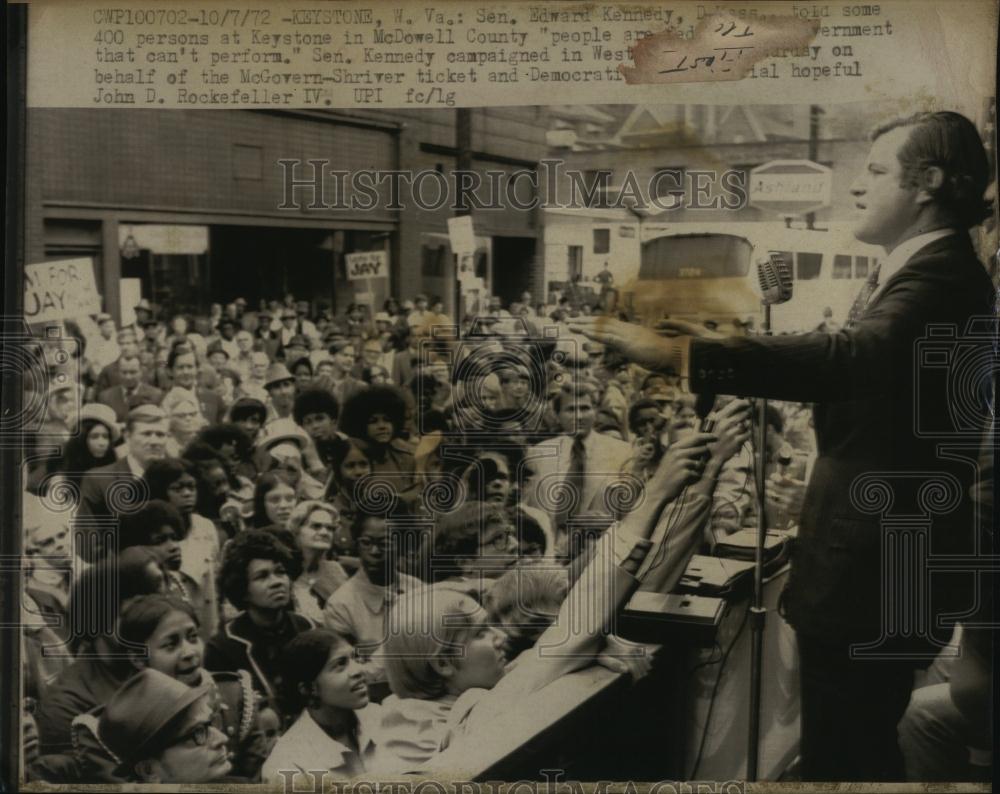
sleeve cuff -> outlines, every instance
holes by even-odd
[[[623,529],[620,523],[616,522],[609,530],[612,540],[611,553],[616,566],[624,569],[634,575],[644,561],[648,552],[652,545],[650,540],[642,539],[630,532]]]

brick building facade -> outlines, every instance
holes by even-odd
[[[119,316],[121,279],[140,279],[142,296],[175,311],[206,312],[210,303],[245,297],[251,304],[289,292],[343,310],[359,292],[370,290],[378,307],[388,294],[404,299],[418,292],[440,295],[451,308],[454,273],[447,235],[447,218],[454,214],[449,206],[431,212],[406,201],[402,210],[386,209],[387,198],[371,211],[317,207],[309,186],[296,188],[291,202],[285,197],[286,179],[307,180],[315,175],[308,161],[328,161],[327,170],[436,170],[447,175],[455,166],[455,114],[454,110],[317,112],[34,109],[28,115],[25,258],[28,263],[85,256],[95,259],[95,275],[108,312]],[[474,211],[479,265],[490,286],[509,300],[525,289],[541,289],[539,212]],[[472,111],[473,166],[476,171],[533,169],[545,152],[547,117],[541,108],[480,108]],[[346,279],[345,253],[386,249],[390,262],[388,281],[352,282]],[[329,192],[325,204],[335,204],[330,178],[322,184]],[[303,167],[281,166],[278,160],[298,160]]]

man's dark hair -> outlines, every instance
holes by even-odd
[[[335,396],[325,389],[317,388],[309,388],[301,392],[295,399],[293,410],[293,416],[295,423],[302,426],[305,416],[311,414],[327,414],[333,421],[338,418],[340,409],[339,404]]]
[[[596,410],[597,404],[597,396],[594,389],[587,384],[576,384],[575,388],[572,384],[565,385],[556,393],[552,399],[553,410],[557,413],[561,412],[564,401],[575,404],[584,399],[588,399]]]
[[[939,189],[931,191],[937,204],[965,229],[980,224],[992,214],[992,201],[983,199],[983,195],[989,183],[989,163],[980,134],[970,120],[958,113],[943,111],[939,112],[924,112],[893,120],[876,128],[871,135],[872,141],[895,128],[910,127],[909,137],[898,152],[898,159],[902,168],[901,186],[906,188],[925,187],[924,174],[929,167],[942,168],[945,180]]]
[[[175,344],[168,355],[167,368],[172,371],[175,367],[176,362],[179,357],[186,355],[192,355],[195,359],[196,367],[197,365],[197,357],[193,348],[182,344]]]
[[[658,403],[650,398],[640,398],[629,407],[627,421],[629,431],[634,434],[638,433],[638,423],[640,412],[649,409],[660,411],[660,407]]]
[[[404,519],[412,517],[413,513],[409,506],[401,500],[396,500],[390,511],[386,514],[369,512],[362,510],[358,510],[354,516],[349,529],[352,539],[356,541],[359,539],[364,530],[366,522],[371,519],[390,521],[391,528],[391,521]]]
[[[221,589],[224,596],[238,609],[244,609],[248,582],[247,571],[252,560],[268,560],[283,565],[291,580],[297,579],[301,571],[294,553],[274,534],[265,530],[249,529],[236,535],[227,546],[220,574]]]

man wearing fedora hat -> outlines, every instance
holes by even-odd
[[[269,309],[265,308],[258,311],[256,319],[257,323],[256,328],[253,332],[254,336],[254,350],[265,352],[270,360],[276,359],[281,343],[279,335],[272,328],[274,313]]]
[[[293,411],[295,395],[295,383],[294,378],[285,365],[279,362],[275,362],[270,365],[265,376],[264,387],[268,395],[268,420],[291,417]]]
[[[99,741],[120,763],[118,771],[123,779],[131,782],[154,784],[209,783],[227,776],[232,767],[227,750],[227,736],[213,724],[213,693],[211,683],[192,687],[156,670],[147,668],[125,682],[112,697],[97,718],[96,733]]]
[[[134,319],[131,324],[123,327],[123,330],[127,329],[133,332],[138,338],[142,338],[142,325],[153,313],[153,307],[148,299],[142,298],[133,308]]]

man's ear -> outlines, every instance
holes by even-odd
[[[138,655],[139,654],[129,653],[129,660],[132,665],[137,671],[141,671],[148,666],[148,660]]]
[[[160,765],[158,761],[153,759],[148,759],[136,763],[133,768],[140,782],[145,783],[160,783],[162,778],[162,773]]]
[[[943,169],[938,166],[929,166],[924,169],[919,178],[918,185],[917,204],[925,204],[933,201],[945,182],[945,174]]]

